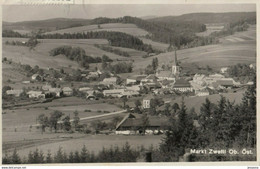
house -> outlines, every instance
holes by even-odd
[[[28,93],[27,91],[27,95],[30,97],[28,98],[45,98],[45,93],[44,95],[42,91],[30,91]]]
[[[158,70],[156,73],[156,77],[160,80],[158,81],[167,80],[175,80],[175,76],[173,75],[171,71],[163,70]]]
[[[132,85],[137,83],[138,82],[134,79],[128,78],[126,80],[126,85]]]
[[[32,78],[33,81],[41,81],[42,79],[42,77],[38,74],[33,74],[31,78]]]
[[[206,76],[203,74],[195,74],[193,77],[193,78],[192,82],[201,86],[205,86],[206,85],[205,80]]]
[[[137,92],[140,92],[141,89],[139,85],[135,85],[131,86],[128,86],[124,89]]]
[[[107,85],[116,85],[118,80],[118,78],[116,77],[111,77],[109,78],[105,78],[102,82],[102,84]]]
[[[88,91],[93,90],[91,88],[87,87],[81,87],[83,88],[79,88],[80,93],[81,92],[85,92],[86,93]]]
[[[16,97],[19,97],[23,92],[23,90],[22,89],[19,89],[15,90],[7,90],[6,93],[8,95],[12,95]]]
[[[227,72],[228,68],[229,67],[222,67],[220,70],[220,72],[224,74],[225,73]]]
[[[89,74],[85,77],[88,79],[94,78],[98,78],[100,76],[99,72],[89,72]]]
[[[144,75],[134,75],[127,78],[129,79],[136,80],[136,84],[140,84],[141,80],[145,78],[146,77],[148,76]]]
[[[63,95],[66,96],[72,96],[73,92],[73,90],[69,87],[65,87],[61,90],[63,91]]]
[[[62,91],[62,89],[60,88],[49,88],[49,92],[51,93],[56,97],[61,97]]]
[[[213,93],[212,89],[211,89],[207,87],[204,88],[199,90],[195,90],[195,94],[198,96],[207,96],[211,94],[213,94]]]
[[[104,90],[103,92],[104,96],[109,97],[107,96],[117,97],[121,97],[121,96],[124,91],[124,89],[112,89],[110,90]]]
[[[129,90],[125,90],[120,94],[122,95],[118,97],[123,97],[124,96],[128,98],[133,97],[131,96],[136,96],[140,95],[139,92]]]
[[[144,98],[143,99],[143,104],[142,104],[144,109],[146,109],[150,108],[150,104],[152,99],[154,98],[153,95],[149,95]]]
[[[151,74],[142,79],[140,85],[143,85],[147,83],[153,83],[157,82],[158,77],[157,79],[156,75],[152,74]]]
[[[116,129],[115,133],[118,134],[128,135],[135,134],[157,134],[164,133],[168,128],[170,126],[169,119],[165,117],[152,116],[148,116],[148,125],[144,126],[144,123],[142,119],[142,115],[136,114],[132,114],[130,113],[126,115],[122,120],[116,127]]]
[[[256,63],[253,63],[249,65],[250,69],[255,69],[256,67]]]
[[[190,84],[189,82],[184,79],[177,79],[175,83],[174,84],[172,89],[175,91],[184,92],[192,92],[193,90],[193,89]]]
[[[162,89],[166,88],[170,88],[175,82],[175,80],[168,80],[166,79],[164,80],[160,82],[159,82],[161,86],[161,88],[164,88]]]
[[[52,87],[53,86],[49,85],[45,84],[47,85],[42,86],[42,90],[46,91],[50,91],[48,90],[52,88]]]
[[[221,89],[226,88],[231,88],[235,85],[234,84],[232,80],[217,80],[217,81],[212,83],[212,86],[215,88],[223,88]]]

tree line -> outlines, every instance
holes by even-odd
[[[95,44],[94,46],[108,52],[116,54],[120,56],[129,57],[130,57],[129,53],[128,52],[117,49],[115,49],[109,46]]]
[[[86,54],[85,50],[79,47],[63,46],[61,46],[53,49],[49,52],[50,56],[64,55],[65,56],[69,59],[75,61],[76,61],[83,67],[87,68],[89,67],[89,63],[98,63],[102,62],[102,59],[99,57],[94,57],[96,58],[86,55]]]
[[[52,154],[50,150],[49,150],[47,154],[45,154],[40,150],[36,148],[34,152],[30,151],[27,157],[21,158],[18,153],[16,149],[13,150],[12,154],[8,154],[7,151],[3,156],[3,161],[2,159],[3,164],[31,164],[54,163],[93,163],[116,162],[135,162],[138,157],[140,156],[140,151],[141,153],[144,149],[143,147],[139,147],[135,149],[134,149],[130,146],[128,142],[126,142],[120,149],[118,146],[114,146],[109,148],[104,148],[96,154],[93,153],[95,152],[90,152],[85,145],[81,148],[81,151],[72,151],[68,153],[66,153],[60,146],[59,148],[55,154]]]
[[[38,34],[37,37],[39,39],[106,39],[108,40],[110,45],[119,47],[123,47],[130,48],[138,50],[143,51],[150,53],[152,53],[155,51],[154,50],[151,46],[151,45],[144,44],[143,41],[138,38],[128,34],[120,32],[116,32],[102,31],[95,32],[89,31],[91,32],[83,33],[77,33],[69,34],[71,33],[58,34],[60,33],[52,34]]]

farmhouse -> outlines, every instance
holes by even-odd
[[[49,91],[51,93],[56,97],[61,97],[62,90],[60,89],[62,88],[50,88]]]
[[[104,96],[105,96],[120,97],[121,97],[121,96],[124,91],[124,89],[113,89],[111,90],[104,90],[103,92]]]
[[[195,94],[198,96],[209,96],[207,95],[213,94],[213,93],[212,89],[208,88],[209,87],[204,87],[204,88],[199,90],[195,90]]]
[[[175,91],[184,92],[192,92],[193,90],[193,89],[188,81],[187,81],[183,79],[177,79],[173,86],[173,90]]]
[[[33,81],[38,81],[42,80],[42,77],[38,74],[33,74],[31,78],[32,78]]]
[[[117,83],[117,79],[118,81],[117,77],[112,77],[108,78],[105,78],[102,82],[102,84],[107,85],[116,85]]]
[[[212,83],[212,86],[215,88],[231,88],[235,85],[234,84],[232,80],[217,80],[217,81]]]
[[[175,76],[173,75],[171,71],[163,70],[158,70],[156,73],[156,77],[158,77],[159,81],[166,80],[175,80]]]
[[[142,116],[137,114],[133,115],[134,114],[128,113],[123,119],[116,127],[116,134],[130,135],[133,134],[157,134],[164,133],[167,129],[170,124],[168,118],[164,117],[152,116],[148,116],[148,125],[144,125],[144,123],[142,119]]]
[[[151,99],[155,98],[151,95],[149,95],[144,98],[143,99],[143,104],[142,104],[144,109],[146,109],[150,108],[150,105]]]
[[[138,82],[134,79],[128,78],[126,80],[126,85],[132,85],[137,83]]]
[[[91,88],[87,87],[86,87],[79,88],[79,91],[82,92],[86,92],[92,90]]]
[[[222,67],[220,70],[220,72],[224,74],[225,73],[227,72],[228,68],[229,67]]]
[[[69,87],[65,87],[61,90],[63,91],[63,95],[68,96],[72,96],[73,92],[73,90]]]
[[[45,98],[45,94],[42,93],[42,91],[30,91],[28,93],[27,91],[27,95],[30,97],[28,98]]]
[[[16,97],[19,97],[23,92],[23,90],[21,89],[17,89],[19,90],[7,90],[6,93],[8,95],[12,95]]]
[[[52,88],[52,87],[53,86],[49,85],[45,84],[47,85],[42,86],[42,90],[46,91],[50,91],[48,90]]]

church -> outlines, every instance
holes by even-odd
[[[160,80],[167,80],[174,81],[175,83],[176,78],[178,78],[180,74],[180,67],[178,63],[177,58],[176,50],[175,49],[175,54],[171,68],[171,70],[165,70],[161,68],[158,68],[156,72],[156,77]]]

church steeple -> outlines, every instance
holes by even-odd
[[[180,68],[177,60],[177,56],[176,47],[175,50],[175,54],[172,66],[172,74],[175,75],[179,75],[180,71]]]

